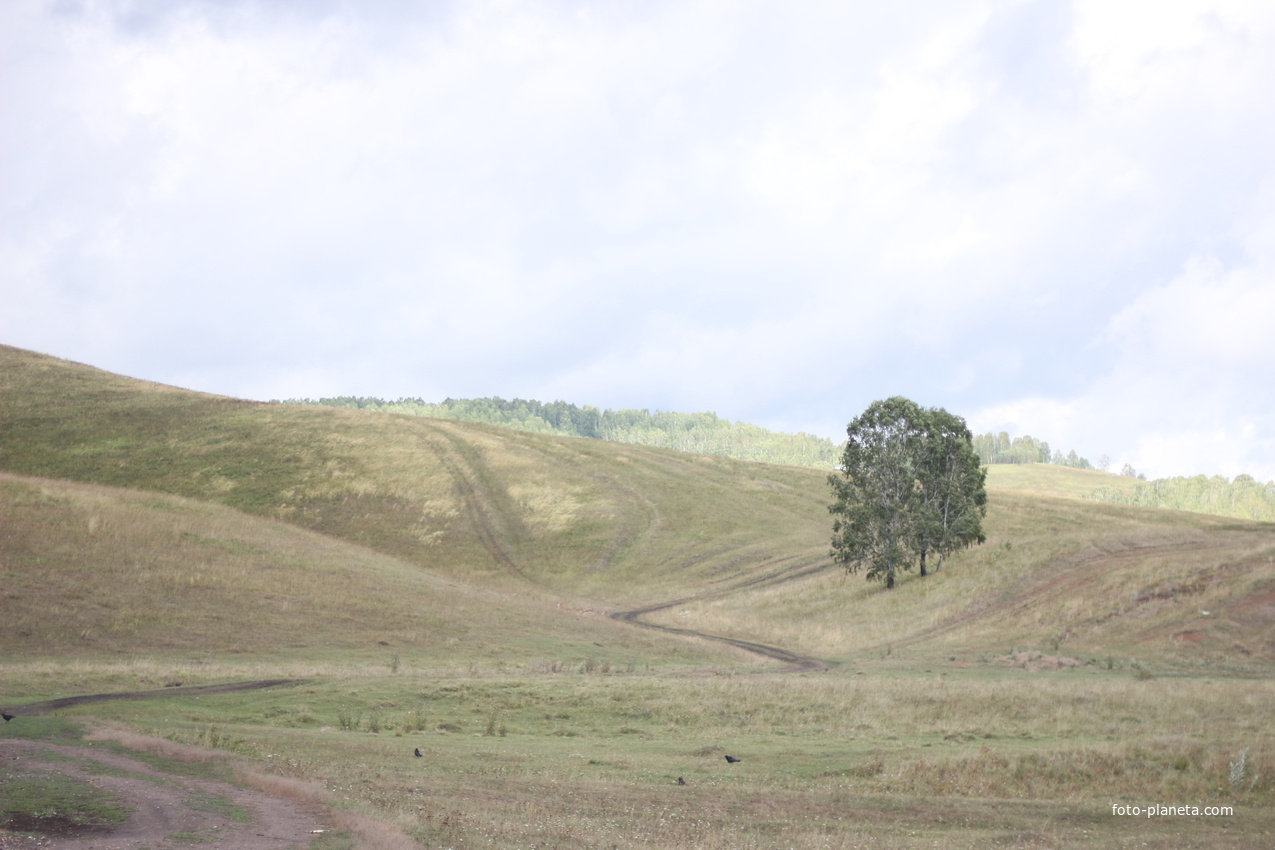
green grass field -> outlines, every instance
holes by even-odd
[[[1078,497],[1119,477],[1046,465],[990,468],[987,544],[954,556],[932,577],[906,576],[892,592],[831,567],[825,474],[640,447],[361,411],[249,403],[149,384],[17,349],[0,348],[0,596],[6,630],[0,658],[0,705],[12,708],[79,694],[158,689],[161,695],[55,709],[66,718],[91,718],[144,747],[140,734],[210,749],[261,775],[321,788],[329,805],[363,821],[362,846],[623,848],[1064,847],[1269,847],[1275,832],[1275,683],[1275,525],[1090,502]],[[821,662],[805,671],[714,638],[757,642]],[[231,693],[186,692],[177,687],[269,678],[295,683]],[[1223,809],[1220,814],[1115,814],[1153,805]],[[4,734],[23,735],[20,716]]]

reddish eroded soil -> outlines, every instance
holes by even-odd
[[[123,825],[107,830],[78,835],[35,836],[19,835],[0,829],[0,849],[9,850],[44,848],[51,850],[172,850],[194,846],[232,848],[236,850],[278,850],[308,848],[318,830],[326,828],[319,809],[238,787],[225,781],[170,774],[157,769],[140,760],[103,749],[19,740],[0,741],[0,778],[57,772],[88,782],[109,793],[133,812]]]

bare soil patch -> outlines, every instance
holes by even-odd
[[[87,782],[108,793],[132,811],[127,821],[118,827],[79,834],[47,826],[44,834],[25,835],[0,828],[1,850],[24,850],[37,847],[49,850],[173,850],[195,846],[235,848],[239,850],[275,850],[308,847],[318,831],[326,827],[322,812],[316,807],[284,800],[219,780],[177,775],[159,770],[144,761],[101,748],[63,745],[21,740],[0,740],[0,781],[57,772]]]

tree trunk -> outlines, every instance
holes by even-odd
[[[923,578],[927,575],[926,560],[926,552],[923,548],[920,554],[920,574]]]

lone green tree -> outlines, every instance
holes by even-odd
[[[834,516],[831,557],[852,573],[866,566],[866,578],[883,580],[891,590],[899,573],[919,561],[922,575],[927,574],[927,557],[935,553],[940,564],[945,556],[958,549],[984,540],[980,522],[986,511],[985,476],[964,420],[941,409],[924,409],[908,399],[898,396],[875,402],[849,425],[840,471],[829,476],[835,499],[829,510]]]
[[[927,554],[937,554],[936,572],[945,557],[962,548],[986,541],[980,523],[986,513],[987,497],[985,487],[986,471],[972,445],[972,435],[963,419],[940,408],[926,410],[927,426],[917,470],[919,505],[915,535],[915,548],[919,557],[921,576],[927,575]]]

